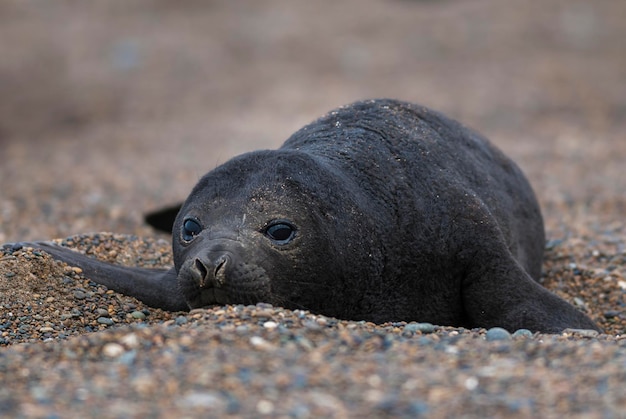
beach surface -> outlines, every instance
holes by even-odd
[[[0,251],[0,417],[139,417],[547,417],[622,418],[626,409],[626,66],[626,1],[534,0],[512,6],[495,0],[458,1],[356,0],[296,3],[287,1],[115,1],[5,2],[0,10],[0,242],[58,239],[91,255],[120,264],[159,267],[171,266],[170,238],[150,229],[143,221],[144,213],[183,200],[202,174],[239,153],[277,147],[295,130],[335,107],[365,98],[390,97],[419,103],[438,110],[481,132],[520,165],[533,185],[544,214],[547,239],[542,284],[589,315],[606,333],[570,330],[558,335],[526,334],[400,322],[379,325],[337,319],[265,305],[220,307],[175,313],[155,309],[90,282],[78,269],[60,264],[36,249],[16,247]]]

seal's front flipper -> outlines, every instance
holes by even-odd
[[[62,261],[69,265],[81,268],[85,277],[114,291],[137,298],[149,306],[170,311],[177,311],[188,310],[189,308],[178,288],[177,275],[174,269],[152,269],[121,266],[103,262],[52,242],[35,242],[31,243],[24,243],[8,244],[3,246],[16,250],[22,247],[30,247],[41,250],[51,255],[54,259]]]
[[[144,218],[147,223],[156,229],[164,232],[171,233],[173,228],[174,223],[177,215],[181,208],[182,204],[177,204],[177,205],[169,207],[156,211],[146,214]]]
[[[498,326],[502,327],[512,332],[522,328],[545,333],[559,333],[568,328],[601,330],[590,318],[570,304],[535,282],[512,257],[507,260],[493,259],[489,262],[477,264],[470,269],[463,285],[463,303],[471,325],[487,328]]]

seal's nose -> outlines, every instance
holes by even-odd
[[[231,263],[231,259],[228,254],[222,254],[220,255],[209,255],[197,257],[194,262],[198,283],[201,288],[218,288],[224,285],[226,278],[226,271]]]

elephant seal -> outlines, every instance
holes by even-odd
[[[277,150],[254,151],[234,158],[203,176],[183,204],[148,216],[157,227],[173,230],[174,267],[170,271],[121,267],[107,264],[50,243],[34,243],[54,257],[82,267],[87,277],[120,292],[134,296],[152,306],[176,310],[223,304],[251,304],[262,302],[346,319],[374,321],[416,321],[472,328],[501,326],[511,331],[522,328],[544,332],[558,332],[566,328],[599,329],[588,317],[535,282],[540,276],[545,239],[542,217],[534,193],[520,169],[485,138],[441,114],[424,107],[394,100],[383,99],[358,102],[335,110],[296,132]]]

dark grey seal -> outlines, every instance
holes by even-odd
[[[519,168],[483,137],[441,114],[424,107],[393,100],[362,101],[338,109],[297,131],[277,150],[252,152],[238,156],[204,175],[183,204],[149,216],[148,220],[159,228],[173,228],[174,268],[168,271],[121,267],[104,263],[48,242],[32,244],[59,259],[82,268],[87,277],[112,289],[133,296],[154,307],[177,310],[222,304],[252,304],[260,302],[348,319],[374,321],[416,321],[467,327],[503,327],[511,331],[522,328],[553,333],[568,328],[599,329],[588,317],[538,284],[544,248],[544,231],[541,213],[532,189]]]

